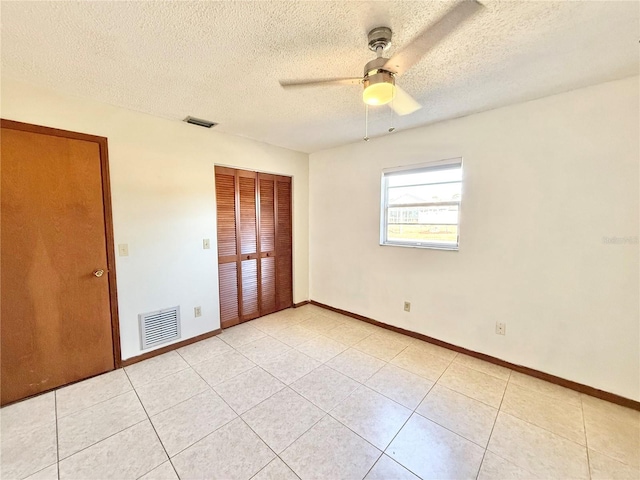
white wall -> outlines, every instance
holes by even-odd
[[[639,232],[639,78],[634,77],[408,131],[311,154],[310,159],[310,287],[311,299],[448,342],[640,401],[639,258],[637,239]],[[385,246],[379,246],[380,175],[383,168],[444,159],[464,156],[464,181],[462,202],[460,251],[456,252]],[[602,237],[635,237],[635,244],[605,244]],[[495,321],[507,322],[506,336],[495,335]],[[412,313],[403,313],[403,300],[412,302]]]
[[[182,339],[188,338],[219,328],[219,310],[214,179],[214,163],[261,171],[293,176],[294,303],[308,299],[308,155],[170,120],[155,117],[91,101],[63,95],[2,78],[2,118],[108,137],[115,243],[129,244],[129,257],[117,257],[117,277],[122,355],[124,359],[141,354],[137,318],[139,313],[180,305],[182,309]],[[202,250],[203,238],[211,238],[211,250]],[[202,317],[194,318],[193,307],[202,306]]]

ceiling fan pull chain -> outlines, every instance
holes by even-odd
[[[369,105],[365,103],[365,132],[364,141],[369,141],[370,139],[368,135],[368,117]]]
[[[392,97],[391,104],[391,125],[389,129],[388,130],[389,133],[393,132],[395,129],[395,118],[396,118],[394,106],[394,100]]]

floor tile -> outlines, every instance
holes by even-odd
[[[326,413],[289,388],[285,388],[243,414],[242,418],[276,454],[280,453],[322,418]]]
[[[205,339],[178,349],[177,352],[183,357],[185,361],[191,365],[195,365],[218,355],[226,354],[231,351],[231,347],[216,336]]]
[[[369,472],[365,478],[365,480],[420,480],[419,478],[386,455],[382,455],[380,458]]]
[[[167,452],[171,457],[237,417],[237,416],[222,399],[211,390],[207,390],[171,408],[151,417],[151,421]]]
[[[435,382],[446,369],[449,365],[450,361],[426,352],[418,347],[410,345],[391,361],[392,364]]]
[[[263,363],[262,368],[283,382],[288,385],[292,383],[310,372],[320,366],[320,362],[295,350],[292,350],[284,354]]]
[[[467,439],[485,448],[489,440],[498,410],[483,403],[437,384],[429,393],[415,411],[421,415]]]
[[[360,386],[358,382],[328,367],[322,365],[305,376],[289,385],[291,388],[322,409],[327,412],[331,410]]]
[[[403,343],[393,338],[374,334],[367,337],[353,346],[353,348],[360,351],[387,362],[392,359],[408,346]]]
[[[260,365],[291,350],[291,347],[270,336],[266,336],[237,348],[237,351],[241,353],[255,363]]]
[[[454,363],[448,367],[439,380],[438,384],[463,394],[487,404],[495,408],[499,408],[508,381]]]
[[[582,394],[581,397],[583,409],[590,416],[597,416],[609,419],[609,420],[621,422],[640,427],[640,411],[618,405],[587,395]]]
[[[356,324],[356,325],[349,323],[344,323],[326,332],[324,335],[347,346],[352,346],[372,334],[371,331]]]
[[[58,467],[57,463],[54,464],[27,477],[23,480],[58,480]]]
[[[50,392],[9,405],[0,409],[0,424],[1,432],[3,437],[11,433],[40,427],[54,423],[56,419],[55,398],[55,392]]]
[[[341,321],[335,318],[333,318],[323,315],[315,315],[300,323],[299,325],[311,331],[319,334],[323,334],[332,329],[340,325],[341,325]]]
[[[594,403],[586,403],[583,410],[587,441],[589,448],[606,455],[628,465],[640,468],[640,424],[622,407],[616,409],[612,406],[606,410],[594,407]]]
[[[389,363],[381,369],[370,378],[366,383],[367,386],[406,407],[412,410],[416,408],[433,385],[433,382]]]
[[[276,456],[260,439],[239,417],[198,442],[182,452],[173,459],[173,464],[180,478],[185,479],[200,478],[230,480],[236,479],[241,480],[249,479],[258,472]]]
[[[141,477],[140,476],[140,480],[179,480],[179,479],[170,461],[167,461],[154,469],[150,472]]]
[[[449,361],[453,360],[457,355],[457,353],[453,351],[431,343],[422,340],[416,339],[412,339],[414,340],[411,345],[415,348],[427,353],[431,354]]]
[[[255,328],[248,323],[244,323],[223,330],[223,332],[216,337],[222,340],[231,346],[235,348],[263,337],[267,334]]]
[[[394,331],[386,328],[375,327],[375,330],[371,331],[377,336],[381,336],[395,341],[402,344],[406,347],[419,342],[416,339],[410,336],[400,333]]]
[[[274,313],[267,316],[250,321],[251,326],[262,331],[268,335],[271,335],[279,331],[302,322],[305,319],[311,316],[310,314],[306,315],[294,315],[288,314],[283,311]]]
[[[342,373],[359,382],[364,383],[380,369],[386,364],[381,360],[351,348],[327,362],[326,365]]]
[[[362,385],[361,387],[348,397],[330,412],[332,416],[350,429],[381,450],[385,449],[410,416],[412,411]]]
[[[265,371],[258,367],[252,369],[214,387],[215,390],[236,413],[241,414],[270,397],[286,386],[284,384]]]
[[[532,390],[525,389],[514,384],[509,384],[505,393],[501,408],[504,412],[545,429],[580,444],[585,445],[585,435],[582,411],[580,407],[539,394]]]
[[[153,469],[168,459],[149,421],[146,420],[140,423],[106,439],[61,461],[59,465],[60,480],[115,479],[119,480],[136,479]]]
[[[487,450],[478,476],[478,480],[529,480],[536,477],[531,473],[519,467],[508,461]]]
[[[384,453],[423,479],[475,479],[482,461],[484,451],[481,447],[414,413]]]
[[[636,480],[640,479],[640,468],[627,465],[600,453],[590,449],[589,452],[589,459],[591,475],[592,480]]]
[[[55,421],[25,428],[5,428],[2,424],[2,434],[0,438],[0,478],[7,479],[21,479],[43,469],[57,461],[56,426]]]
[[[517,372],[513,371],[510,377],[509,382],[555,399],[567,402],[577,406],[581,406],[580,394],[577,392],[537,378]]]
[[[458,363],[467,367],[505,380],[509,379],[511,371],[507,368],[464,354],[459,354],[454,358],[454,363]]]
[[[290,346],[294,347],[303,343],[319,335],[318,333],[310,330],[298,324],[293,326],[276,332],[272,334],[273,337]]]
[[[322,335],[319,335],[297,346],[296,349],[308,356],[318,361],[323,363],[340,354],[348,348],[346,345]]]
[[[134,389],[123,369],[118,369],[60,389],[55,392],[57,414],[59,418],[92,406],[131,390]]]
[[[147,417],[141,404],[135,392],[131,391],[114,398],[62,418],[58,420],[58,449],[61,460],[91,445],[146,419]]]
[[[497,418],[491,438],[488,446],[488,450],[541,478],[589,478],[586,448],[548,431],[500,411]]]
[[[194,366],[193,369],[212,387],[238,375],[255,367],[255,364],[243,355],[234,351],[233,352],[207,360]]]
[[[299,477],[279,458],[275,458],[257,474],[251,480],[298,480]]]
[[[380,451],[334,419],[328,416],[314,426],[280,455],[284,462],[303,480],[352,479],[359,479],[363,478],[381,455]]]
[[[210,388],[209,386],[193,369],[189,368],[137,388],[136,391],[148,415],[151,416],[161,412]]]
[[[130,381],[134,387],[138,387],[189,367],[186,361],[175,351],[170,352],[157,356],[145,360],[126,367],[124,369]]]

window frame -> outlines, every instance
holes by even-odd
[[[459,166],[461,173],[461,189],[464,189],[464,170],[462,157],[457,157],[448,159],[411,165],[383,169],[381,176],[380,217],[380,238],[379,242],[380,246],[390,246],[410,248],[416,248],[451,251],[459,251],[460,247],[460,238],[462,199],[462,194],[458,202],[436,202],[434,205],[458,204],[457,239],[455,245],[445,245],[437,243],[411,241],[407,242],[387,240],[388,222],[388,178],[395,174],[406,174],[422,172],[433,170],[447,169],[453,166]]]

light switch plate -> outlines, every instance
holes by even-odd
[[[210,239],[206,238],[208,239],[203,239],[203,249],[210,249]]]
[[[129,254],[128,248],[128,244],[119,244],[118,247],[119,256],[128,256]]]

